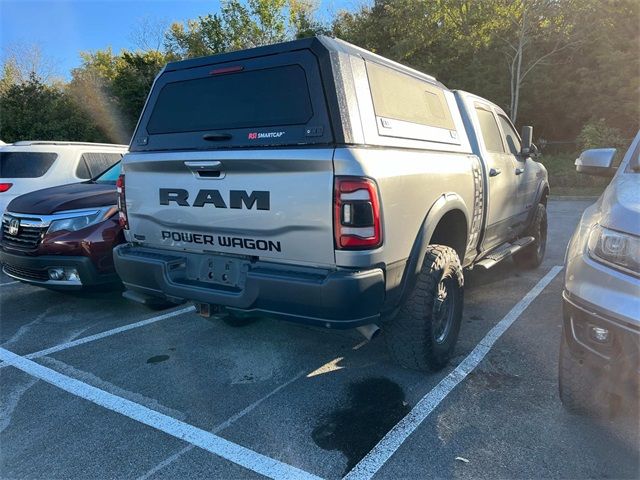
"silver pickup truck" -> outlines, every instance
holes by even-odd
[[[156,78],[123,164],[124,175],[119,180],[121,219],[128,242],[113,251],[117,270],[128,290],[124,296],[142,302],[192,300],[203,315],[226,310],[229,322],[241,323],[245,316],[258,314],[330,328],[358,328],[370,337],[380,327],[393,357],[402,365],[418,369],[437,369],[445,365],[458,337],[463,305],[463,268],[489,268],[509,256],[523,268],[534,268],[541,263],[546,243],[546,203],[549,190],[546,169],[532,158],[531,127],[525,127],[522,141],[505,113],[493,103],[469,93],[449,90],[434,78],[334,38],[317,37],[275,45],[168,64]]]

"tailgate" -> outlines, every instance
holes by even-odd
[[[155,82],[133,138],[129,154],[124,159],[127,210],[130,228],[129,240],[148,246],[193,252],[218,252],[315,265],[335,265],[332,217],[333,178],[333,136],[318,61],[311,51],[303,48],[264,55],[250,51],[211,57],[168,65]]]
[[[332,215],[333,177],[332,148],[306,148],[302,149],[231,150],[221,151],[148,153],[128,154],[125,161],[126,199],[130,232],[129,239],[143,245],[192,252],[218,252],[315,265],[331,265],[335,264]]]

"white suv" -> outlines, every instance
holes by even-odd
[[[45,188],[88,180],[99,175],[121,159],[128,147],[124,145],[70,142],[38,141],[21,141],[12,144],[0,145],[0,214],[4,212],[9,202],[14,198],[20,195]]]

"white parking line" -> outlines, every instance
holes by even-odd
[[[391,457],[403,443],[458,384],[464,380],[468,374],[477,367],[495,343],[533,301],[556,276],[562,270],[563,266],[554,266],[485,336],[468,356],[448,375],[435,387],[421,399],[409,413],[383,437],[380,441],[343,479],[348,480],[370,480]]]
[[[10,281],[8,282],[0,283],[0,286],[8,286],[18,284],[22,282],[18,281]]]
[[[88,343],[127,331],[155,323],[159,321],[195,311],[195,307],[192,306],[176,310],[141,321],[116,328],[68,342],[39,351],[23,356],[28,359],[34,359],[55,353],[80,345]],[[4,363],[0,365],[0,369],[8,366]]]
[[[211,430],[211,433],[218,433],[222,431],[244,416],[252,411],[265,401],[304,375],[304,371],[301,371],[295,376],[277,387],[267,394],[232,416]],[[194,444],[191,444],[170,456],[136,479],[139,480],[145,480],[174,462],[194,448]]]
[[[0,359],[26,373],[53,385],[69,393],[144,424],[201,448],[243,467],[270,478],[279,479],[320,479],[314,475],[224,439],[211,433],[143,406],[62,374],[0,347]]]

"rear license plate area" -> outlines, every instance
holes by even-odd
[[[250,263],[245,260],[224,256],[211,255],[201,258],[196,262],[188,262],[187,277],[191,280],[230,287],[243,288]]]

